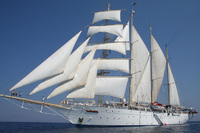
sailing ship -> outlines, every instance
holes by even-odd
[[[0,96],[17,100],[27,103],[38,104],[42,106],[53,108],[60,112],[62,116],[66,117],[71,123],[76,125],[99,126],[130,126],[174,124],[181,124],[185,123],[195,115],[198,113],[193,109],[189,109],[181,107],[178,93],[175,81],[168,60],[168,54],[164,55],[160,47],[151,32],[151,50],[149,51],[143,41],[133,24],[133,19],[134,11],[131,12],[131,22],[126,24],[121,24],[121,12],[124,10],[110,10],[110,4],[108,4],[108,10],[104,11],[95,12],[91,27],[87,26],[88,30],[86,39],[76,50],[72,51],[82,31],[82,30],[78,33],[70,40],[37,67],[9,90],[10,91],[41,80],[43,81],[34,89],[28,95],[32,95],[53,86],[58,85],[47,97],[48,100],[60,94],[68,92],[66,99],[62,100],[60,104],[47,103],[28,99],[1,94]],[[162,84],[165,72],[165,68],[167,68],[169,105],[164,105],[157,102],[157,98]],[[101,42],[90,43],[90,38],[99,33],[104,34],[104,40]],[[109,51],[114,51],[123,55],[130,54],[129,58],[115,58],[113,53],[110,59],[108,56]],[[113,101],[105,100],[103,96],[114,97],[119,99],[119,101]],[[112,71],[121,71],[124,76],[112,74]],[[103,52],[103,56],[95,57],[97,51]],[[96,25],[101,22],[106,20],[106,25]],[[116,36],[114,40],[108,37],[109,34]],[[116,24],[109,24],[110,21],[119,23]],[[125,92],[129,92],[129,96],[125,97]],[[86,55],[84,59],[82,55]],[[95,102],[95,98],[99,98]]]

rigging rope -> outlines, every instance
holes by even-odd
[[[49,107],[45,105],[45,107],[52,111],[53,112],[60,116],[68,121],[70,121],[68,118],[63,115],[62,115]]]
[[[27,108],[26,108],[23,106],[21,106],[15,103],[7,98],[5,98],[6,100],[19,107],[24,109],[31,110]]]
[[[36,112],[38,112],[49,115],[57,115],[61,116],[61,114],[60,114],[55,111],[54,111],[47,106],[44,106],[53,112],[55,113],[53,113],[43,112],[37,108],[33,106],[29,103],[26,104],[29,105],[31,108],[24,107],[22,104],[22,106],[17,104],[17,103],[14,102],[7,98],[5,98],[5,99],[18,107],[22,108],[23,109],[30,110]],[[66,119],[63,115],[62,117]],[[43,106],[43,105],[42,104],[42,106]],[[68,119],[67,118],[67,120],[68,120]]]

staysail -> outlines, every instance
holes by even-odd
[[[66,62],[65,67],[63,73],[60,74],[45,80],[36,87],[29,95],[33,94],[37,92],[45,89],[52,86],[68,80],[73,78],[77,67],[81,60],[82,55],[87,44],[90,38],[89,38],[84,42],[83,42],[81,46],[78,48],[71,54]]]
[[[69,94],[68,94],[66,98],[90,98],[90,99],[94,98],[95,94],[96,83],[96,79],[98,66],[98,61],[100,60],[97,60],[94,64],[89,71],[88,77],[87,78],[87,82],[85,86],[84,87],[72,90],[73,91]]]
[[[26,85],[40,80],[54,76],[59,74],[63,72],[64,70],[65,64],[76,42],[82,31],[81,31],[77,34],[70,40],[66,43],[59,49],[47,59],[36,68],[30,73],[25,77],[9,90],[10,91],[15,89]]]
[[[126,26],[124,28],[122,33],[122,37],[118,36],[115,40],[115,42],[124,42],[126,46],[126,50],[130,50],[130,44],[129,31],[129,22],[127,22]]]
[[[76,88],[84,86],[86,83],[87,76],[90,68],[92,64],[92,60],[94,56],[96,49],[93,49],[81,62],[78,66],[74,76],[73,80],[69,81],[70,82],[60,84],[47,98],[48,99],[55,96],[65,92],[69,90],[76,89]]]

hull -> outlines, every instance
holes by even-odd
[[[184,113],[175,113],[177,114],[156,112],[150,110],[144,109],[146,110],[130,110],[127,108],[120,108],[122,109],[105,107],[87,106],[74,105],[72,106],[68,106],[67,105],[68,109],[60,108],[55,108],[58,110],[66,117],[68,118],[71,123],[77,125],[98,126],[154,126],[170,124],[182,124],[186,123],[189,119],[193,117],[193,115],[192,114]]]

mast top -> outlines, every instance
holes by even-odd
[[[110,10],[110,1],[108,4],[108,10]]]
[[[138,2],[134,2],[133,4],[132,2],[132,12],[134,12],[133,8],[137,3]]]

